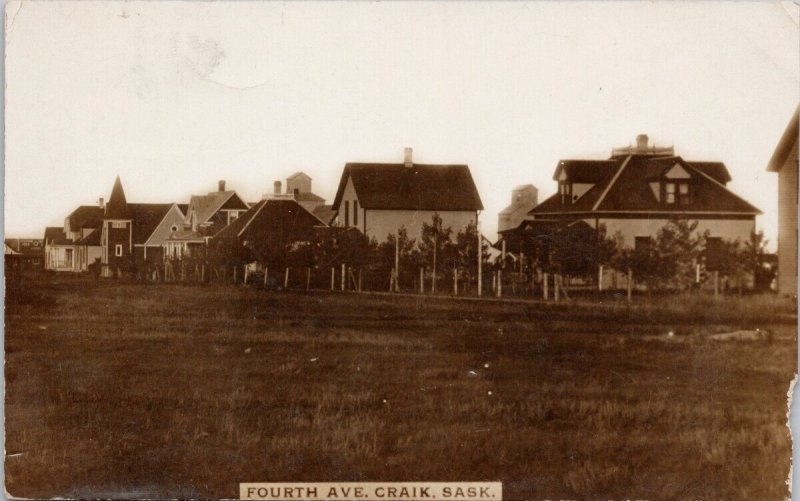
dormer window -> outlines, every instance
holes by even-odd
[[[669,204],[688,205],[690,202],[690,187],[688,181],[680,180],[682,181],[667,181],[664,185],[664,199],[665,203]]]

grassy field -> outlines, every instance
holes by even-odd
[[[507,499],[784,500],[790,455],[786,395],[797,357],[791,307],[770,298],[739,298],[721,304],[679,299],[636,307],[475,302],[417,297],[392,298],[346,294],[268,292],[232,286],[135,285],[108,281],[66,280],[8,288],[6,306],[6,490],[18,497],[238,497],[238,481],[395,481],[500,480]],[[715,341],[710,334],[754,327],[771,330],[771,335],[756,341]]]

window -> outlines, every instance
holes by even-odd
[[[358,225],[358,201],[354,199],[353,204],[353,225],[356,226]]]
[[[228,223],[229,223],[237,219],[239,214],[239,212],[237,211],[229,211],[228,214]]]
[[[345,201],[344,204],[345,204],[344,209],[345,209],[344,218],[344,223],[345,227],[349,226],[349,201]]]
[[[171,231],[174,232],[178,231],[178,226],[176,225],[172,225],[171,227]]]
[[[680,205],[688,205],[690,200],[689,195],[689,187],[688,183],[678,183],[678,199]]]
[[[115,249],[115,256],[120,257],[123,255],[123,246],[120,244],[116,244]]]
[[[674,204],[676,195],[676,184],[671,182],[665,184],[665,202],[668,204]]]
[[[122,229],[126,228],[126,222],[122,221],[112,221],[112,228],[118,229]]]
[[[559,195],[560,193],[562,203],[564,203],[568,200],[571,200],[571,185],[564,181],[559,181]]]

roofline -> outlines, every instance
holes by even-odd
[[[616,182],[622,172],[628,164],[633,155],[629,154],[620,166],[618,170],[605,189],[591,210],[596,211],[605,198],[612,187]]]
[[[267,204],[269,200],[264,200],[260,207],[259,207],[253,215],[247,222],[240,231],[236,234],[237,238],[241,236],[242,234],[249,226],[256,217]],[[221,229],[217,234],[221,233]]]
[[[617,214],[656,214],[669,216],[682,215],[724,215],[747,216],[755,216],[763,214],[760,210],[743,212],[725,211],[666,211],[644,210],[586,210],[582,211],[548,212],[531,213],[529,212],[528,216],[550,215],[585,215],[595,217],[598,215]]]
[[[792,147],[797,147],[798,135],[800,128],[800,105],[798,105],[778,143],[769,161],[767,168],[767,172],[779,172],[788,157]]]
[[[756,210],[759,215],[764,213],[762,211],[754,206],[749,202],[745,200],[734,192],[727,188],[727,186],[705,173],[689,164],[687,164],[690,168],[694,170],[728,192],[728,193],[737,198],[741,201],[752,207]]]
[[[153,229],[153,230],[143,244],[139,244],[142,245],[147,246],[148,242],[152,239],[154,233],[161,225],[166,219],[170,212],[173,208],[177,209],[179,214],[183,214],[181,210],[177,207],[178,203],[173,203],[170,208],[166,211],[164,215],[157,225]],[[185,215],[184,218],[185,220]]]

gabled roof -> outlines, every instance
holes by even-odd
[[[133,226],[133,244],[144,244],[163,219],[168,211],[170,210],[173,204],[132,203],[128,204]]]
[[[613,170],[602,167],[604,176],[597,176],[594,186],[573,203],[569,201],[562,203],[560,194],[556,194],[545,200],[529,212],[533,215],[602,212],[625,212],[714,213],[727,213],[737,215],[752,215],[761,214],[758,209],[727,189],[724,184],[730,177],[724,164],[716,162],[688,162],[677,156],[628,155]],[[667,204],[658,201],[649,183],[660,180],[676,163],[689,173],[692,179],[692,190],[689,205]],[[586,180],[585,172],[579,172],[580,179]],[[590,164],[582,164],[581,169],[589,169]],[[563,167],[559,164],[557,172]]]
[[[400,164],[364,163],[349,163],[345,166],[333,205],[334,211],[339,209],[348,178],[351,178],[361,206],[366,209],[427,210],[456,210],[469,211],[482,210],[483,206],[469,169],[467,165],[432,165],[414,164],[410,167]]]
[[[117,176],[108,202],[105,208],[105,219],[130,219],[130,214],[128,210],[128,205],[119,175]]]
[[[20,255],[20,253],[7,243],[4,243],[4,255]]]
[[[217,191],[211,192],[206,195],[192,195],[188,207],[184,212],[188,220],[190,214],[193,210],[196,215],[198,225],[204,223],[210,219],[234,197],[239,198],[235,191]],[[240,200],[243,208],[247,208],[247,204]]]
[[[558,180],[562,172],[566,173],[568,179],[575,183],[596,183],[601,181],[610,177],[619,166],[621,162],[618,158],[608,160],[561,160],[554,173],[553,179]]]
[[[46,227],[44,236],[45,244],[54,245],[66,245],[71,244],[71,241],[66,238],[63,227]]]
[[[90,246],[100,246],[101,244],[102,227],[98,227],[84,237],[75,242],[77,245]]]
[[[78,231],[84,228],[97,228],[101,226],[104,214],[104,209],[98,206],[87,206],[80,206],[67,216],[67,217],[71,231]]]
[[[295,201],[290,199],[267,199],[259,202],[224,228],[212,238],[217,241],[243,238],[249,234],[249,238],[261,238],[266,239],[270,238],[269,232],[278,230],[290,232],[288,236],[294,236],[306,238],[313,234],[313,227],[322,226],[319,219],[308,211]]]
[[[792,150],[797,150],[798,146],[798,135],[800,132],[800,105],[796,109],[775,150],[769,162],[767,170],[771,172],[779,172],[784,165]]]

